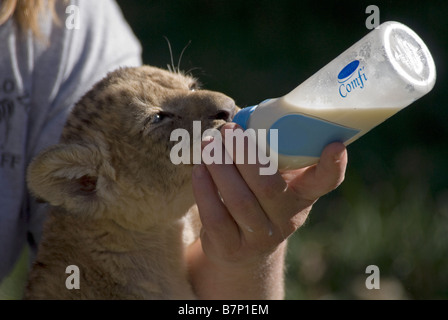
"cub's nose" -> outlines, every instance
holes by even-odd
[[[229,122],[231,121],[233,117],[231,116],[231,112],[227,110],[221,109],[223,110],[220,110],[215,114],[208,117],[208,119],[215,120],[223,120],[227,122]]]
[[[235,114],[237,110],[234,100],[224,94],[218,92],[203,90],[200,90],[190,93],[186,96],[182,96],[172,102],[179,104],[180,106],[184,106],[185,114],[188,118],[210,122],[223,121],[230,122]]]
[[[222,94],[215,94],[213,100],[212,106],[208,108],[207,113],[208,119],[213,120],[223,120],[227,122],[231,122],[237,110],[234,100]]]

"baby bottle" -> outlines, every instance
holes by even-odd
[[[266,100],[255,106],[245,108],[236,114],[233,120],[244,129],[267,129],[265,152],[278,154],[278,169],[293,169],[308,166],[317,162],[324,147],[332,142],[339,141],[347,145],[354,141],[385,120],[429,92],[435,84],[436,72],[433,59],[427,47],[417,34],[403,24],[396,22],[385,22],[364,37],[289,93],[279,98]],[[273,137],[279,140],[271,144],[272,129],[278,130]]]

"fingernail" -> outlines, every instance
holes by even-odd
[[[201,150],[203,150],[206,146],[214,141],[214,137],[212,136],[206,135],[208,136],[203,137],[201,143]]]
[[[234,130],[238,129],[242,129],[242,128],[239,124],[235,123],[234,124],[233,130],[234,128]]]
[[[214,137],[212,136],[207,136],[203,137],[202,141],[205,142],[210,142],[214,140]]]
[[[336,162],[340,162],[342,159],[343,155],[345,151],[345,149],[342,150],[334,155],[334,161]]]
[[[228,130],[233,131],[237,129],[242,129],[241,126],[240,127],[237,123],[231,122],[229,123],[224,124],[221,128],[221,132]]]

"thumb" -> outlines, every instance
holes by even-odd
[[[298,169],[303,171],[288,182],[290,188],[301,194],[302,197],[311,201],[314,201],[338,187],[344,180],[348,157],[345,145],[339,142],[329,144],[325,147],[317,164],[304,169]]]

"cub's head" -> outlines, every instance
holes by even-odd
[[[192,202],[191,191],[187,196],[185,190],[190,190],[192,164],[174,165],[170,157],[171,150],[179,141],[171,141],[171,133],[176,129],[184,129],[184,136],[188,133],[192,147],[194,134],[193,129],[193,121],[200,121],[202,131],[212,128],[218,128],[233,117],[236,107],[232,99],[220,93],[200,89],[195,79],[188,76],[148,66],[133,68],[123,68],[110,73],[93,87],[75,106],[68,118],[62,134],[60,143],[40,153],[33,161],[28,170],[28,185],[33,194],[55,206],[61,207],[69,212],[96,215],[119,211],[138,212],[163,210],[164,202],[169,201],[181,207],[183,202]]]

